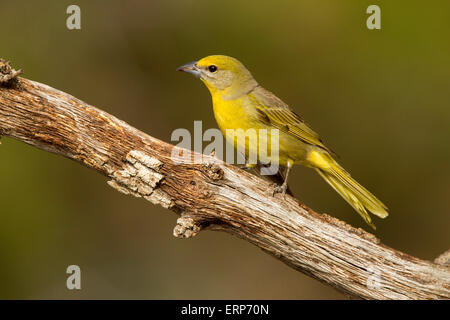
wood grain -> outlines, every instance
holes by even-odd
[[[176,212],[180,216],[174,229],[175,236],[188,238],[194,236],[203,229],[224,231],[250,242],[293,268],[329,285],[350,296],[367,299],[450,299],[450,269],[447,264],[425,261],[385,246],[373,235],[327,215],[317,213],[301,204],[291,196],[272,195],[272,187],[269,182],[210,156],[204,155],[201,164],[188,161],[177,163],[172,160],[172,155],[187,152],[148,135],[107,113],[87,104],[72,96],[43,84],[18,77],[12,85],[9,78],[0,83],[0,135],[11,137],[36,147],[74,160],[108,177],[108,184],[121,192],[142,198]]]

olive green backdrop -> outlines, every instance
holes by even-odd
[[[390,207],[390,216],[385,220],[376,219],[377,236],[388,245],[424,259],[433,259],[449,247],[450,173],[449,168],[450,78],[450,1],[411,2],[407,1],[132,1],[46,1],[1,1],[1,29],[0,56],[12,61],[15,67],[24,69],[26,77],[65,91],[122,119],[149,134],[168,142],[175,128],[193,129],[193,120],[203,120],[205,129],[215,127],[209,93],[199,80],[174,70],[180,65],[210,54],[226,54],[240,59],[252,72],[257,80],[288,103],[320,133],[326,143],[340,155],[340,162],[359,181]],[[122,195],[106,185],[104,177],[74,162],[4,137],[0,149],[0,298],[102,298],[301,299],[337,299],[345,297],[330,288],[293,270],[249,244],[226,234],[206,232],[191,240],[178,240],[171,236],[177,215],[145,201]],[[290,185],[300,200],[318,212],[326,212],[355,226],[368,229],[360,218],[315,172],[296,166]],[[66,7],[73,2],[81,6],[82,30],[70,32],[66,27]],[[80,265],[82,272],[82,291],[66,290],[66,267],[72,264]],[[366,7],[371,4],[381,5],[382,30],[369,31],[366,27]]]

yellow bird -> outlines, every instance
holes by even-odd
[[[212,55],[197,61],[186,64],[176,69],[195,75],[203,81],[209,90],[212,97],[214,114],[220,129],[229,142],[245,152],[247,158],[251,155],[258,155],[258,161],[265,163],[270,161],[286,168],[284,183],[273,191],[286,193],[289,171],[294,164],[300,164],[315,169],[324,180],[329,184],[352,206],[371,227],[375,228],[368,211],[382,218],[388,217],[387,207],[366,189],[357,182],[333,159],[331,151],[323,143],[318,134],[314,131],[285,103],[272,93],[260,86],[243,64],[235,58],[221,55]],[[251,143],[248,138],[239,139],[238,135],[229,137],[226,131],[231,129],[235,132],[245,132],[250,129],[259,130],[264,129],[269,132],[264,140],[260,136],[256,143]],[[267,143],[270,150],[271,129],[278,129],[278,153],[272,152],[268,155],[261,156],[260,147]]]

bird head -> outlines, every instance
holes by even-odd
[[[194,75],[200,78],[208,88],[213,96],[218,95],[224,98],[228,98],[230,99],[248,93],[258,85],[251,74],[241,62],[234,58],[221,55],[211,55],[196,61],[183,65],[176,70],[186,72]]]

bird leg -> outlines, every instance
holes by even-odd
[[[273,197],[276,193],[280,193],[284,196],[288,187],[288,183],[287,185],[289,173],[292,166],[292,163],[288,161],[287,167],[286,169],[286,173],[283,184],[281,186],[277,185],[274,188],[273,193]]]

